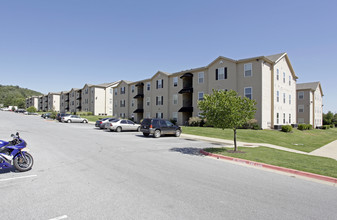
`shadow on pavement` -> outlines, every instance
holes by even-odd
[[[4,168],[0,169],[0,174],[14,172],[16,172],[16,170],[14,166],[8,168]]]
[[[200,153],[201,148],[173,148],[169,150],[173,152],[178,152],[184,154],[195,156],[204,156],[204,155]]]

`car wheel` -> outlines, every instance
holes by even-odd
[[[155,130],[154,134],[153,135],[154,138],[159,138],[161,135],[161,131],[159,130]]]
[[[122,130],[122,128],[121,127],[117,127],[116,130],[116,132],[121,132]]]
[[[88,123],[88,121],[87,120],[83,120],[83,123]]]
[[[137,129],[138,132],[140,132],[140,128],[141,130],[140,125]]]
[[[72,122],[69,118],[69,120],[67,120],[67,123],[71,123]]]
[[[175,136],[178,137],[181,135],[181,130],[177,129],[175,132]]]

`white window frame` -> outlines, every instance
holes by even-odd
[[[218,69],[218,80],[224,80],[225,78],[225,68],[223,67],[219,68]]]
[[[162,79],[158,79],[157,81],[158,87],[158,89],[164,88],[163,87],[162,81],[163,83]]]
[[[178,121],[178,112],[172,112],[172,118],[177,121]]]
[[[286,82],[285,77],[286,79],[286,75],[284,71],[283,73],[283,82],[284,84]]]
[[[118,89],[116,87],[115,89],[115,95],[119,94],[118,93]]]
[[[304,105],[298,105],[298,112],[300,113],[304,113]],[[301,110],[302,110],[302,111],[301,112]]]
[[[203,84],[204,82],[204,72],[199,72],[198,75],[198,84]]]
[[[135,85],[132,85],[131,88],[131,92],[134,93],[135,89]]]
[[[133,98],[131,101],[131,105],[133,108],[135,104],[135,100]]]
[[[286,95],[287,94],[283,93],[283,102],[285,105],[286,101]]]
[[[275,124],[279,124],[279,113],[276,113],[276,121],[277,123]]]
[[[198,100],[201,101],[204,99],[204,92],[198,92]]]
[[[150,106],[150,97],[146,97],[146,105],[149,106]]]
[[[147,91],[150,91],[151,89],[151,83],[149,82],[147,82]]]
[[[276,78],[278,82],[279,79],[279,69],[277,69],[277,73]]]
[[[289,104],[291,104],[291,93],[289,96]]]
[[[151,118],[151,113],[149,112],[146,113],[146,118]]]
[[[279,102],[279,91],[277,91],[277,102]]]
[[[291,84],[291,75],[289,75],[289,87]]]
[[[178,86],[178,77],[173,77],[173,86],[176,87]]]
[[[283,124],[287,123],[286,122],[285,115],[287,114],[283,113]]]
[[[178,94],[173,94],[173,104],[176,105],[178,104]]]
[[[250,95],[246,93],[246,89],[250,89],[251,93],[250,93],[251,98],[250,96],[251,101],[253,98],[253,91],[252,87],[245,87],[244,90],[244,96],[248,98],[250,98],[246,96],[248,95]]]
[[[252,77],[253,76],[252,67],[252,63],[247,63],[245,64],[244,65],[244,77]],[[248,76],[247,73],[249,70],[250,72],[250,73]]]
[[[298,99],[303,100],[304,98],[304,91],[299,91],[298,94]],[[301,96],[301,94],[302,94],[302,95]]]

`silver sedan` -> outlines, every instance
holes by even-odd
[[[86,118],[82,118],[76,115],[70,115],[66,116],[63,116],[61,119],[62,122],[73,123],[88,123],[88,120]]]
[[[117,119],[107,124],[107,129],[111,131],[121,132],[122,131],[140,131],[140,124],[137,124],[130,120],[124,119]]]

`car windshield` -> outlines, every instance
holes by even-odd
[[[119,119],[114,119],[114,120],[110,122],[115,123],[119,121]]]

